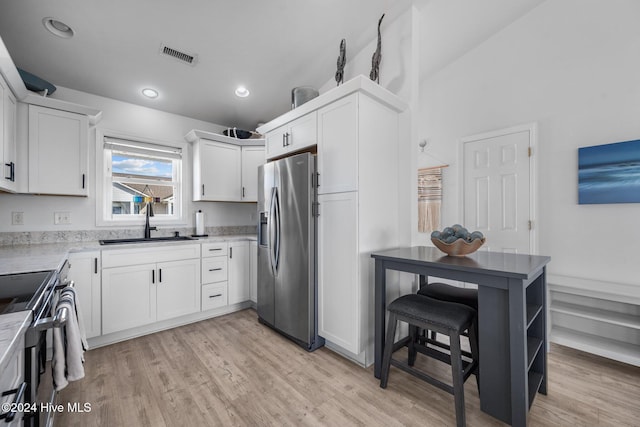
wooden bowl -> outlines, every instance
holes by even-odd
[[[431,237],[431,240],[436,247],[443,252],[450,256],[464,256],[470,254],[474,252],[483,245],[486,239],[484,238],[480,239],[476,239],[472,242],[468,242],[461,238],[460,238],[452,243],[446,243],[436,238]]]

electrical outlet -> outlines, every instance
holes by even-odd
[[[54,223],[55,225],[66,224],[70,224],[71,222],[71,217],[70,212],[54,212]]]
[[[24,213],[22,212],[12,212],[12,225],[23,225],[24,223]]]

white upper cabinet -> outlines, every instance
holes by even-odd
[[[88,169],[88,117],[85,115],[47,108],[38,106],[30,105],[28,134],[29,148],[29,180],[28,193],[84,196],[88,195],[87,173]]]
[[[318,193],[323,194],[350,191],[356,191],[358,187],[358,106],[359,94],[355,93],[318,110],[318,164],[319,182]]]
[[[257,202],[258,190],[258,166],[265,164],[265,151],[264,147],[242,147],[242,201],[253,202]]]
[[[266,134],[266,158],[271,159],[278,158],[317,144],[317,117],[316,112],[312,112],[275,129]]]
[[[194,150],[194,158],[200,173],[194,175],[194,200],[239,201],[241,197],[241,147],[212,141],[202,140],[197,143]]]
[[[244,201],[253,202],[257,201],[257,167],[265,162],[264,147],[264,140],[260,139],[242,140],[197,130],[192,130],[184,138],[193,144],[194,149],[193,178],[193,201],[226,201],[239,202]]]
[[[0,170],[2,171],[0,175],[0,189],[8,191],[16,191],[16,131],[16,99],[0,74]]]

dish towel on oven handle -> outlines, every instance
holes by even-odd
[[[88,349],[83,321],[76,296],[75,288],[69,286],[63,289],[60,293],[56,306],[56,311],[63,307],[67,307],[68,313],[66,324],[59,328],[53,328],[53,349],[52,368],[54,386],[57,392],[67,386],[69,381],[75,381],[84,377],[84,351]]]

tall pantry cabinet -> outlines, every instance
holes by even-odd
[[[318,210],[318,332],[327,342],[327,346],[365,366],[373,363],[373,306],[374,272],[370,252],[396,247],[399,243],[398,157],[399,145],[399,115],[407,105],[393,94],[363,76],[359,76],[257,129],[269,135],[269,130],[276,131],[288,122],[303,116],[315,115],[317,122]]]

